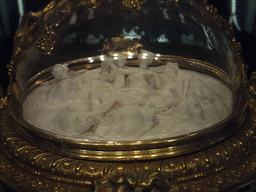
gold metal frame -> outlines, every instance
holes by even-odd
[[[16,190],[25,191],[114,191],[167,191],[171,192],[180,191],[199,191],[210,192],[231,190],[246,185],[254,180],[256,172],[256,150],[255,146],[256,130],[256,101],[254,89],[250,89],[246,74],[246,68],[241,57],[241,46],[234,38],[232,27],[217,13],[216,9],[209,5],[206,0],[196,0],[197,4],[209,12],[220,27],[228,31],[230,43],[236,52],[239,73],[237,77],[237,84],[241,84],[240,104],[236,113],[225,122],[219,123],[215,129],[206,129],[201,133],[177,138],[140,142],[121,142],[107,143],[79,142],[44,133],[31,127],[19,118],[18,107],[16,100],[17,90],[13,78],[16,72],[16,66],[24,55],[30,43],[35,40],[36,44],[43,54],[51,54],[55,44],[53,39],[54,33],[54,27],[58,26],[62,20],[69,15],[69,10],[79,2],[78,0],[54,0],[41,12],[28,14],[21,25],[17,35],[14,40],[15,44],[12,60],[8,66],[11,80],[7,96],[1,99],[0,108],[1,115],[0,122],[0,179]],[[42,32],[37,39],[34,33],[38,19],[41,15],[46,14],[50,10],[54,11],[53,23],[50,27],[40,26]],[[121,3],[131,9],[139,9],[143,3],[139,0],[133,1],[125,0]],[[97,0],[82,0],[83,4],[97,6],[101,2]],[[46,15],[47,19],[53,15]]]

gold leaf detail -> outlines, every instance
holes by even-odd
[[[123,0],[123,2],[122,2],[124,6],[128,7],[130,9],[141,9],[141,5],[143,4],[142,0]]]
[[[40,49],[42,54],[46,54],[50,55],[52,50],[54,49],[54,43],[55,45],[54,36],[55,34],[53,28],[51,27],[46,27],[43,31],[42,35],[36,40],[37,45],[39,49]]]
[[[0,104],[0,109],[2,109],[7,103],[7,97],[3,97],[2,99],[1,97]]]
[[[123,36],[123,35],[119,35],[121,36],[111,38],[111,40],[108,40],[106,39],[103,44],[103,48],[102,48],[101,52],[105,54],[113,54],[117,52],[120,52],[125,54],[132,53],[138,54],[143,49],[143,45],[141,41],[138,39],[131,40],[126,37]]]

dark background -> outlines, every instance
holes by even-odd
[[[5,93],[8,83],[9,85],[9,79],[7,74],[8,72],[6,66],[9,62],[11,59],[11,57],[13,49],[13,39],[15,35],[19,25],[20,15],[19,17],[18,5],[17,0],[0,0],[0,47],[2,51],[0,59],[0,71],[1,79],[0,84]],[[46,6],[50,1],[51,0],[23,0],[24,8],[24,13],[26,13],[31,11],[35,12],[38,11]]]
[[[208,0],[208,2],[216,7],[218,11],[223,17],[229,21],[231,16],[236,16],[237,20],[237,24],[234,23],[234,20],[231,20],[236,32],[236,38],[242,45],[242,53],[245,64],[249,65],[248,78],[253,71],[256,71],[256,61],[255,63],[256,50],[256,0]],[[5,91],[9,82],[6,66],[10,61],[13,49],[13,39],[16,33],[19,23],[19,16],[18,5],[17,0],[0,0],[0,47],[2,51],[1,55],[0,70],[1,79],[0,84]],[[23,0],[25,13],[31,11],[35,12],[45,7],[51,0]],[[238,191],[255,191],[256,185],[253,184],[243,189]],[[12,191],[5,187],[4,185],[0,186],[0,192],[5,191]],[[234,7],[232,12],[232,2],[236,10],[234,13]],[[1,92],[0,95],[1,98]]]

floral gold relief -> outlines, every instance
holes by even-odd
[[[137,170],[129,171],[122,173],[117,173],[113,175],[108,175],[104,177],[98,181],[95,182],[95,191],[98,192],[109,190],[122,192],[123,191],[158,191],[163,191],[178,192],[179,190],[178,184],[175,178],[170,174],[168,172],[162,173],[158,171],[148,170],[144,170],[141,169]]]

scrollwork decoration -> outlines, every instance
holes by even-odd
[[[141,192],[147,191],[154,192],[163,191],[174,192],[178,192],[179,190],[178,184],[176,179],[168,173],[161,172],[157,171],[147,170],[132,170],[134,171],[124,172],[112,175],[107,175],[100,180],[99,181],[95,181],[95,192],[111,191],[116,192],[132,191]]]

